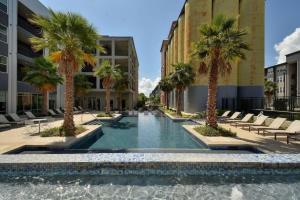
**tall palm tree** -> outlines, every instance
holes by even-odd
[[[27,82],[35,87],[42,93],[43,97],[43,99],[42,114],[46,115],[48,112],[48,92],[50,92],[56,89],[57,84],[61,84],[63,81],[62,77],[57,74],[57,70],[53,63],[46,59],[42,57],[38,58],[34,58],[34,65],[30,67],[25,67],[26,74],[23,80]]]
[[[159,88],[165,93],[166,97],[166,105],[168,110],[169,108],[169,94],[174,88],[174,87],[169,76],[166,77],[162,79],[161,80],[159,83]]]
[[[218,79],[219,73],[223,76],[230,73],[232,68],[231,62],[240,59],[245,59],[244,50],[249,50],[249,47],[247,43],[245,43],[243,37],[248,33],[243,30],[238,30],[235,24],[236,20],[232,18],[227,18],[223,15],[219,15],[213,20],[212,24],[205,24],[200,27],[200,39],[195,45],[194,54],[200,59],[199,74],[208,74],[209,79],[208,84],[207,116],[207,124],[212,127],[217,127],[216,104],[216,100]]]
[[[178,64],[172,66],[176,69],[175,70],[170,76],[170,79],[176,90],[176,114],[179,116],[181,116],[181,95],[185,88],[192,84],[194,82],[195,74],[191,65],[189,64],[182,63],[178,63]]]
[[[276,83],[268,80],[265,80],[264,87],[264,93],[267,98],[269,108],[271,105],[272,97],[275,95],[278,88]]]
[[[115,82],[113,87],[116,93],[117,93],[118,99],[118,109],[121,110],[122,110],[122,105],[121,107],[122,101],[121,103],[122,99],[122,96],[123,92],[127,90],[128,88],[129,81],[128,80],[127,76],[123,73],[121,71],[120,76],[118,76],[116,81]]]
[[[92,83],[88,81],[88,79],[86,75],[82,74],[76,74],[74,77],[74,82],[75,96],[80,98],[80,103],[82,107],[83,105],[83,100],[82,98],[87,94],[88,90],[92,88]]]
[[[74,92],[74,83],[73,75],[86,63],[95,66],[95,59],[93,55],[86,52],[91,52],[98,47],[97,43],[98,35],[94,27],[88,23],[88,21],[80,15],[68,12],[67,13],[50,11],[50,15],[49,18],[35,15],[30,21],[42,29],[42,38],[36,37],[31,38],[32,47],[35,51],[39,51],[43,49],[49,49],[52,61],[58,64],[58,72],[64,76],[65,80],[64,85],[65,83],[65,110],[63,127],[66,135],[72,137],[75,133],[75,129],[73,117],[73,106],[74,102],[73,98]]]
[[[117,66],[112,66],[109,60],[103,60],[103,61],[99,67],[95,70],[95,75],[102,79],[103,86],[105,90],[106,107],[105,110],[106,113],[109,114],[111,109],[110,106],[110,91],[115,81],[121,76],[120,73],[121,73]]]

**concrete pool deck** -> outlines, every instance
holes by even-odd
[[[84,125],[88,130],[81,134],[74,137],[47,137],[33,136],[28,132],[31,130],[26,127],[13,128],[5,131],[0,132],[0,154],[2,154],[21,147],[26,146],[48,146],[50,145],[58,148],[63,147],[67,147],[77,141],[81,138],[89,134],[101,126],[95,125]],[[80,125],[95,119],[95,117],[89,113],[85,113],[83,114],[78,114],[74,115],[74,119],[75,125]],[[41,126],[41,132],[45,129],[50,128],[61,126],[63,122],[63,118],[53,119],[56,121],[49,122],[47,126]]]
[[[213,148],[238,146],[253,147],[265,153],[276,153],[280,154],[289,153],[300,153],[300,142],[292,140],[290,144],[286,144],[286,137],[282,136],[279,136],[277,141],[274,140],[274,136],[265,136],[259,135],[252,131],[251,132],[225,124],[218,124],[222,127],[233,132],[237,133],[237,137],[233,138],[234,137],[206,137],[199,134],[194,129],[198,125],[184,125],[183,127],[190,133],[200,140],[209,147]],[[202,122],[197,122],[200,123]]]

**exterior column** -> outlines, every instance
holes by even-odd
[[[17,25],[18,1],[16,0],[9,0],[8,3],[8,15],[9,21],[8,19],[9,24],[8,29],[8,66],[7,70],[8,74],[8,84],[7,105],[7,112],[10,113],[16,113],[17,109]]]
[[[297,96],[300,96],[300,77],[299,79],[300,75],[300,63],[298,59],[296,65],[297,63],[297,77],[296,75],[297,79],[297,94],[296,92]]]

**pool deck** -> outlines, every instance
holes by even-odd
[[[195,125],[184,125],[183,127],[190,133],[200,140],[209,147],[215,148],[219,147],[236,146],[243,146],[247,147],[251,146],[265,153],[276,153],[280,154],[291,153],[300,153],[300,142],[298,141],[292,140],[290,144],[286,144],[286,137],[282,136],[279,136],[277,141],[274,140],[274,136],[264,136],[256,134],[256,132],[252,131],[251,132],[225,124],[220,124],[218,125],[233,132],[237,133],[237,138],[227,137],[206,137],[201,135],[194,130]],[[202,123],[201,121],[197,123]]]
[[[83,127],[87,128],[87,131],[75,137],[49,137],[31,136],[30,129],[26,127],[13,128],[5,131],[0,132],[0,154],[2,154],[21,147],[26,146],[46,146],[50,145],[56,148],[61,148],[70,146],[81,138],[89,134],[101,126],[90,125],[86,125]],[[80,125],[92,120],[96,118],[90,114],[78,114],[74,115],[74,119],[75,125]],[[57,119],[53,119],[52,118],[53,122],[49,122],[47,126],[41,126],[41,131],[48,128],[57,127],[63,125],[63,121],[62,117]]]

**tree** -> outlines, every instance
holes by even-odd
[[[248,33],[243,30],[238,30],[235,24],[235,19],[231,18],[227,18],[223,15],[219,15],[213,20],[212,24],[205,24],[200,27],[200,38],[198,42],[196,42],[194,51],[193,55],[198,57],[200,59],[199,74],[208,74],[209,81],[208,82],[208,89],[207,112],[207,124],[212,127],[217,128],[216,104],[216,100],[218,79],[219,74],[223,76],[230,73],[232,69],[232,62],[238,59],[245,59],[244,50],[249,50],[248,44],[244,42],[243,37]]]
[[[35,87],[42,93],[43,97],[43,99],[42,114],[47,115],[48,113],[48,92],[50,92],[56,89],[57,84],[59,84],[63,82],[63,81],[62,77],[57,74],[57,72],[56,68],[53,64],[53,63],[46,59],[42,57],[39,57],[34,59],[34,65],[30,67],[26,67],[25,70],[26,74],[23,80],[27,82]]]
[[[169,94],[174,88],[174,87],[170,79],[170,77],[166,77],[162,79],[159,83],[159,88],[165,93],[166,97],[166,104],[168,110],[169,108]]]
[[[272,98],[276,93],[278,88],[276,83],[268,80],[265,80],[264,87],[265,85],[264,89],[264,93],[267,98],[269,108],[271,105]]]
[[[145,104],[148,99],[144,93],[139,93],[138,97],[138,101],[137,106],[138,107],[140,108],[145,106]]]
[[[182,63],[178,63],[178,64],[172,66],[176,69],[175,70],[170,76],[171,83],[173,84],[176,90],[176,114],[179,116],[181,116],[181,95],[185,88],[192,84],[194,82],[195,74],[191,65],[189,64]]]
[[[82,98],[86,93],[87,95],[88,90],[92,88],[92,83],[88,81],[88,79],[86,75],[82,74],[76,74],[74,77],[74,82],[75,96],[80,98],[80,103],[83,107]]]
[[[114,89],[118,97],[118,109],[121,110],[122,110],[122,93],[128,89],[128,86],[129,82],[127,76],[123,73],[121,72],[119,77],[117,77],[117,79],[114,84]]]
[[[121,73],[117,66],[113,67],[110,62],[109,60],[103,60],[103,61],[99,67],[95,70],[95,75],[102,79],[103,86],[105,90],[106,107],[105,110],[106,113],[109,114],[111,109],[110,106],[110,91],[115,81],[118,80],[121,75]]]
[[[65,106],[65,110],[63,128],[67,136],[75,136],[75,127],[73,117],[73,107],[74,101],[73,97],[74,93],[74,74],[86,63],[95,66],[95,59],[92,54],[88,53],[99,47],[97,44],[97,40],[99,37],[94,27],[88,23],[88,21],[80,15],[68,12],[67,13],[50,11],[50,15],[48,18],[35,15],[30,21],[35,25],[41,27],[42,31],[42,38],[34,37],[30,39],[32,46],[35,51],[39,51],[45,49],[49,49],[50,57],[53,62],[58,64],[58,72],[64,76],[65,80],[65,92],[64,96]]]

